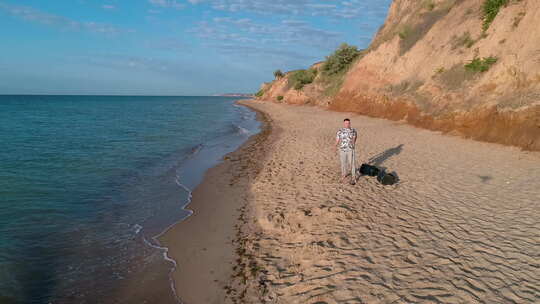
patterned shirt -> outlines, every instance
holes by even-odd
[[[339,143],[339,147],[341,151],[347,151],[354,150],[354,147],[355,143],[354,138],[357,137],[357,133],[355,129],[353,128],[342,128],[338,130],[336,138],[340,140]]]

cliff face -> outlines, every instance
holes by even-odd
[[[486,0],[435,0],[431,1],[395,0],[390,8],[386,22],[374,38],[368,50],[347,69],[336,90],[328,90],[319,73],[313,82],[298,90],[288,86],[290,74],[262,86],[262,99],[298,104],[317,104],[339,111],[349,111],[371,116],[405,121],[416,126],[461,135],[480,140],[518,146],[532,150],[540,150],[540,22],[540,0],[511,0],[499,9],[492,23],[485,25],[483,10]],[[321,63],[311,68],[320,70]]]

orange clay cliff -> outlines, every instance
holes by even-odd
[[[315,64],[306,70],[288,72],[277,76],[274,81],[263,84],[257,95],[257,99],[294,104],[311,104],[325,107],[331,110],[353,112],[365,115],[406,122],[415,126],[463,136],[478,140],[517,146],[527,150],[540,150],[540,0],[435,0],[431,1],[395,0],[391,6],[386,20],[367,49],[363,50],[341,71],[331,73],[325,70],[326,61]],[[295,85],[295,80],[299,72],[303,73],[302,85]]]

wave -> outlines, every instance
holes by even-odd
[[[254,118],[249,111],[240,114],[240,120],[236,123],[230,122],[223,128],[216,133],[212,134],[210,138],[206,138],[203,142],[184,149],[181,153],[180,161],[175,163],[175,168],[180,168],[184,166],[186,161],[197,157],[202,151],[203,155],[207,149],[211,149],[215,146],[221,146],[225,142],[235,142],[239,140],[243,141],[254,132],[241,125],[243,121],[248,121]],[[188,215],[161,229],[159,233],[153,234],[141,233],[144,244],[161,252],[163,259],[171,264],[172,266],[168,274],[170,288],[177,302],[182,303],[176,291],[172,274],[177,268],[177,263],[169,254],[169,248],[160,243],[159,238],[166,233],[179,222],[184,220],[194,213],[186,207],[192,202],[192,189],[189,189],[194,185],[187,186],[180,180],[180,176],[176,175],[174,182],[179,188],[187,193],[187,199],[178,202],[181,209],[188,211]],[[136,234],[146,229],[139,225],[135,225],[135,230]]]
[[[230,123],[226,129],[224,130],[223,131],[222,135],[246,135],[250,134],[250,131],[247,129],[243,127],[238,124],[234,123]]]
[[[204,146],[201,142],[200,144],[195,145],[190,148],[189,147],[189,152],[187,154],[186,158],[192,157],[193,156],[197,154],[201,151]]]
[[[173,274],[177,267],[178,266],[176,260],[169,256],[169,248],[163,245],[159,242],[159,238],[166,233],[173,227],[178,223],[186,219],[182,218],[164,228],[161,232],[156,235],[145,237],[147,236],[142,236],[142,240],[146,245],[159,251],[161,251],[163,259],[168,262],[172,264],[172,266],[168,273],[168,277],[170,288],[177,303],[180,304],[182,303],[177,293],[174,284]],[[174,183],[188,193],[187,201],[182,204],[184,209],[192,200],[192,190],[187,187],[181,183],[177,177]],[[136,234],[138,234],[143,228],[143,226],[135,224]],[[202,147],[202,145],[196,145],[196,149],[192,149],[193,153],[197,153]],[[185,209],[190,212],[186,218],[192,215],[193,211]]]
[[[138,224],[136,224],[133,226],[134,232],[134,234],[139,234],[139,233],[142,229],[144,227]]]
[[[242,127],[235,124],[233,124],[233,125],[235,129],[235,133],[237,134],[246,135],[250,134],[250,131],[245,128]]]

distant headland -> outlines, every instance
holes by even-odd
[[[213,96],[231,97],[252,97],[255,95],[251,93],[226,93],[224,94],[218,94]]]

